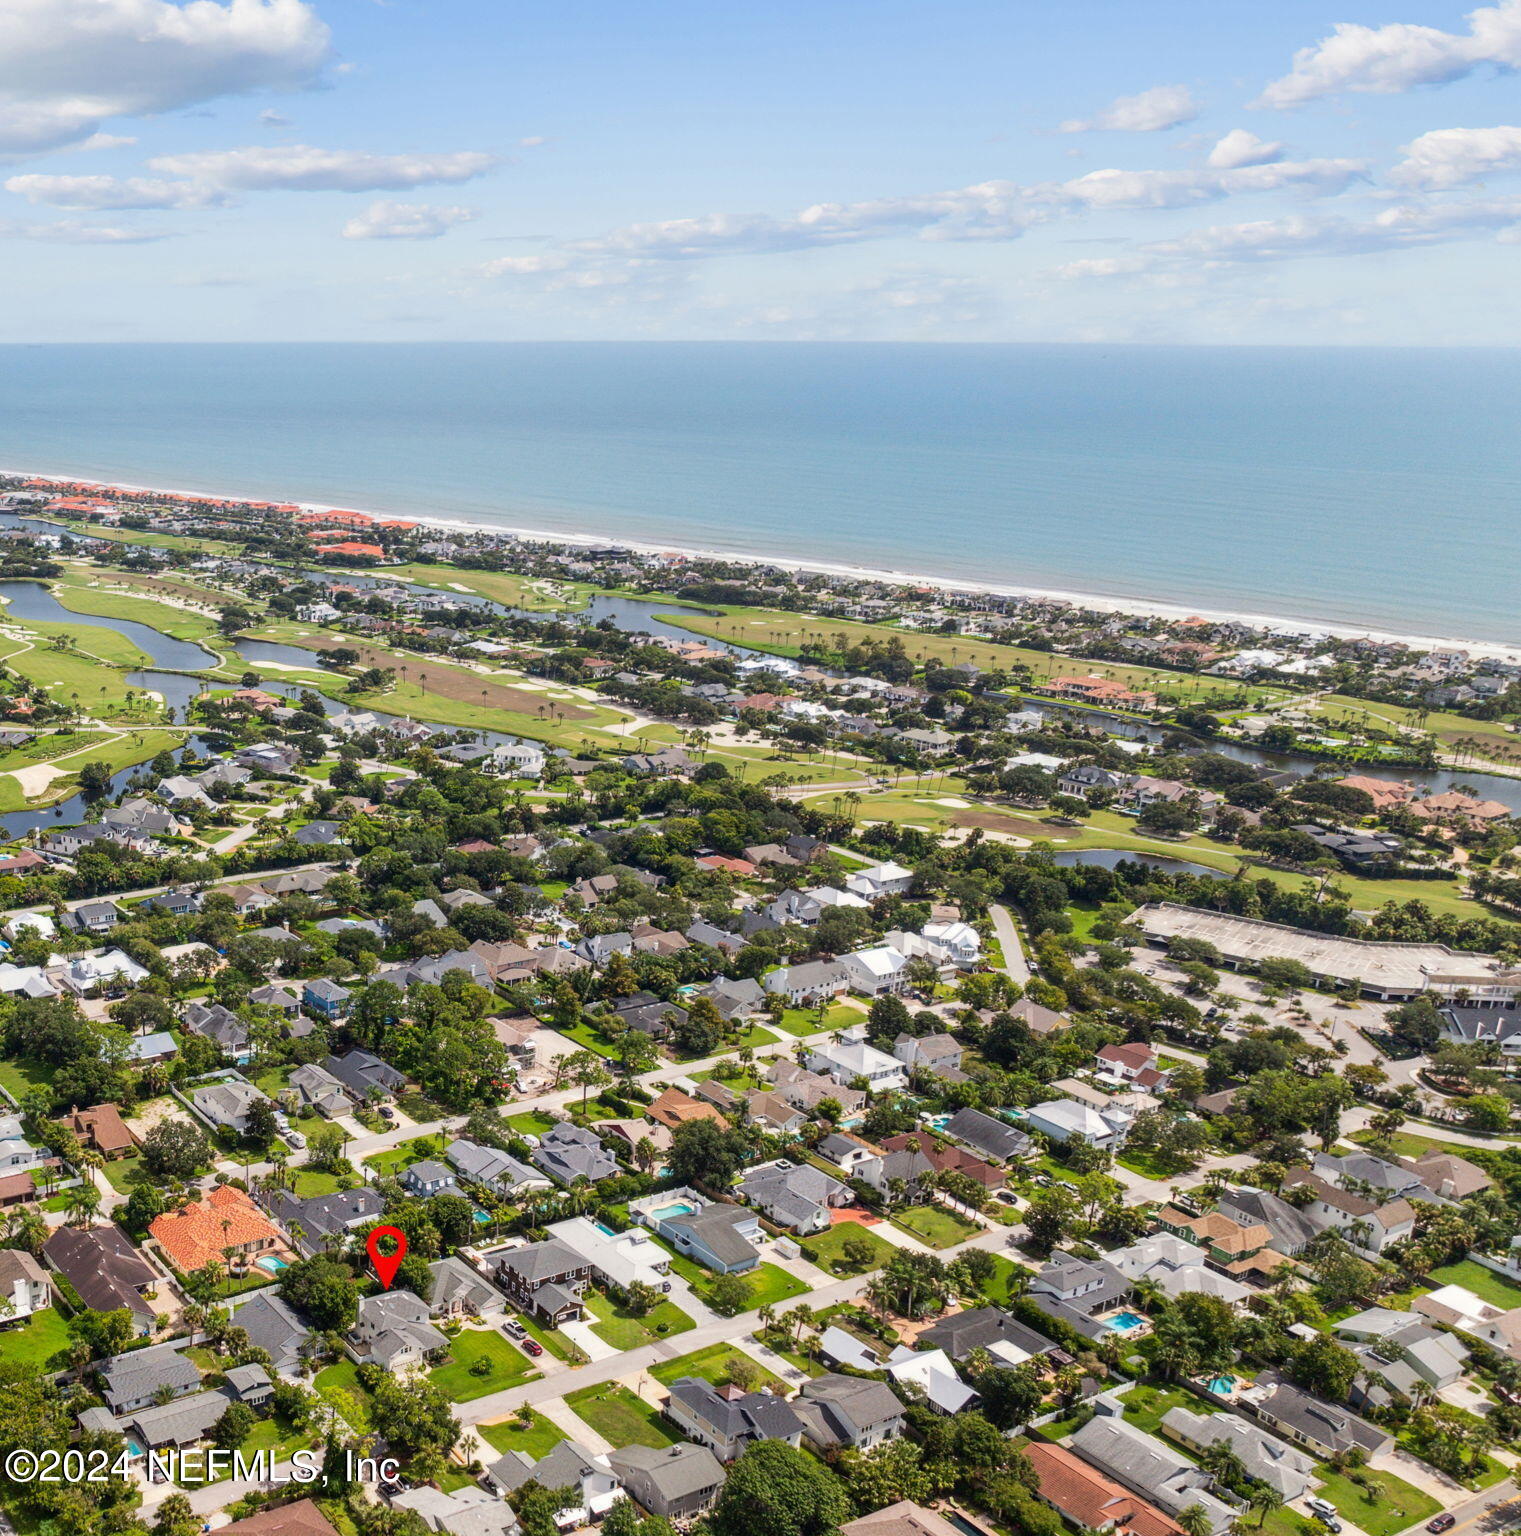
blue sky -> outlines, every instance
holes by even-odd
[[[0,254],[8,296],[2,340],[864,339],[1511,346],[1521,341],[1516,275],[1521,248],[1521,0],[1474,8],[1432,0],[1199,0],[810,0],[739,6],[668,0],[0,0]]]

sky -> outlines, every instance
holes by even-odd
[[[677,0],[0,0],[0,341],[884,340],[1261,345],[1514,346],[1521,343],[1521,0],[1473,7],[1429,0],[780,0],[744,5]]]

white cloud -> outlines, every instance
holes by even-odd
[[[1487,174],[1521,167],[1521,126],[1498,126],[1489,128],[1436,130],[1423,134],[1401,149],[1406,158],[1392,170],[1391,178],[1397,185],[1428,190],[1448,189],[1467,183]]]
[[[527,149],[540,147],[548,142],[547,137],[540,135],[522,137],[518,141],[519,147]]]
[[[100,132],[91,135],[76,145],[69,146],[73,151],[82,152],[96,150],[106,150],[134,146],[139,142],[136,136],[118,135]]]
[[[481,152],[381,155],[361,151],[325,150],[302,144],[184,153],[157,157],[149,162],[151,169],[230,191],[302,190],[354,192],[407,189],[428,184],[464,182],[484,174],[499,163],[496,156]]]
[[[1226,170],[1275,162],[1283,158],[1284,144],[1276,142],[1266,142],[1248,130],[1238,128],[1230,131],[1213,146],[1205,162],[1210,168]]]
[[[1102,278],[1150,274],[1191,267],[1205,270],[1250,263],[1267,263],[1294,258],[1352,256],[1461,241],[1492,235],[1507,242],[1521,225],[1521,196],[1481,202],[1391,206],[1364,220],[1301,215],[1201,228],[1170,240],[1147,243],[1128,255],[1069,263],[1057,269],[1054,275],[1070,278]]]
[[[1012,240],[1058,214],[1110,209],[1166,209],[1201,204],[1236,195],[1297,188],[1314,193],[1336,193],[1367,173],[1366,162],[1347,159],[1323,159],[1244,166],[1234,169],[1139,170],[1102,169],[1068,181],[1029,185],[1000,180],[945,191],[846,203],[817,203],[789,217],[721,214],[624,226],[597,238],[570,242],[562,249],[586,257],[621,257],[670,261],[739,254],[769,254],[891,238],[916,238],[926,241]]]
[[[167,209],[203,208],[224,205],[228,200],[224,193],[192,183],[138,178],[121,179],[106,175],[62,175],[22,174],[6,179],[5,190],[23,197],[32,204],[79,210]]]
[[[109,118],[170,112],[222,96],[260,90],[296,89],[311,84],[329,55],[329,31],[306,0],[195,0],[183,5],[161,0],[0,0],[0,154],[15,157],[58,149],[88,138]]]
[[[365,212],[348,221],[342,229],[343,238],[356,240],[377,239],[433,239],[442,236],[452,227],[478,217],[478,209],[462,206],[435,206],[380,200],[371,204]]]
[[[1075,119],[1061,123],[1060,129],[1064,134],[1094,131],[1152,132],[1168,129],[1193,120],[1201,111],[1186,85],[1164,85],[1130,96],[1119,97],[1091,119]]]
[[[78,220],[65,220],[44,224],[23,224],[10,221],[0,221],[0,238],[72,244],[127,244],[148,243],[169,237],[164,233],[152,230],[88,224]]]
[[[261,125],[273,128],[285,128],[293,126],[291,119],[272,109],[264,109],[258,115],[258,120]]]
[[[1338,23],[1329,37],[1296,53],[1291,73],[1269,84],[1255,105],[1286,108],[1346,91],[1384,94],[1399,93],[1421,85],[1436,85],[1458,80],[1487,65],[1503,69],[1521,67],[1521,0],[1502,0],[1496,5],[1483,7],[1468,14],[1469,30],[1465,35],[1414,24],[1395,23],[1375,28],[1353,23]]]

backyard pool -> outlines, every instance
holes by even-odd
[[[1130,1311],[1123,1311],[1105,1319],[1105,1326],[1117,1332],[1129,1333],[1145,1326],[1147,1320],[1137,1313]]]
[[[694,1207],[686,1202],[675,1202],[652,1209],[650,1213],[650,1218],[653,1222],[658,1223],[694,1213]]]
[[[594,1221],[594,1225],[598,1231],[609,1237],[616,1237],[620,1234],[608,1225],[600,1221]]]
[[[1212,1393],[1219,1395],[1229,1395],[1234,1389],[1236,1382],[1234,1376],[1218,1376],[1207,1382],[1208,1390]]]
[[[923,1123],[932,1130],[939,1131],[944,1131],[952,1116],[946,1113],[937,1113],[920,1117]]]
[[[277,1274],[289,1265],[287,1260],[274,1256],[264,1256],[256,1259],[256,1265],[270,1273]]]

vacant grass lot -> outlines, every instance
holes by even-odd
[[[694,1320],[669,1301],[662,1301],[643,1316],[636,1316],[625,1308],[616,1305],[602,1292],[588,1291],[584,1299],[588,1310],[598,1320],[592,1324],[593,1333],[619,1350],[632,1350],[661,1339],[674,1336],[695,1327]]]
[[[747,1354],[728,1343],[718,1343],[652,1368],[650,1375],[667,1387],[682,1377],[695,1377],[716,1384],[722,1379],[733,1362],[738,1361],[755,1372],[755,1389],[779,1383],[779,1379],[765,1370]]]
[[[829,1231],[803,1241],[801,1247],[808,1260],[836,1277],[845,1277],[881,1268],[895,1252],[893,1245],[859,1223],[849,1222],[834,1226]],[[843,1250],[844,1242],[853,1237],[863,1238],[873,1248],[873,1256],[870,1262],[859,1265],[846,1260]]]
[[[540,1375],[526,1355],[502,1335],[491,1330],[464,1329],[451,1340],[449,1362],[430,1371],[430,1379],[451,1401],[466,1401],[537,1379]],[[478,1375],[470,1368],[486,1361],[490,1368],[488,1373]]]
[[[777,1265],[762,1263],[755,1269],[740,1276],[750,1287],[750,1299],[742,1310],[748,1311],[769,1305],[774,1306],[808,1292],[807,1285]],[[694,1265],[696,1277],[678,1269],[704,1300],[708,1301],[711,1284],[717,1277]]]
[[[658,1449],[677,1442],[681,1437],[663,1421],[657,1410],[617,1382],[591,1385],[565,1395],[565,1401],[568,1407],[614,1446],[639,1444]]]
[[[558,1426],[538,1412],[530,1410],[530,1422],[524,1427],[516,1417],[489,1424],[475,1426],[482,1439],[501,1455],[517,1450],[538,1460],[568,1436]]]

